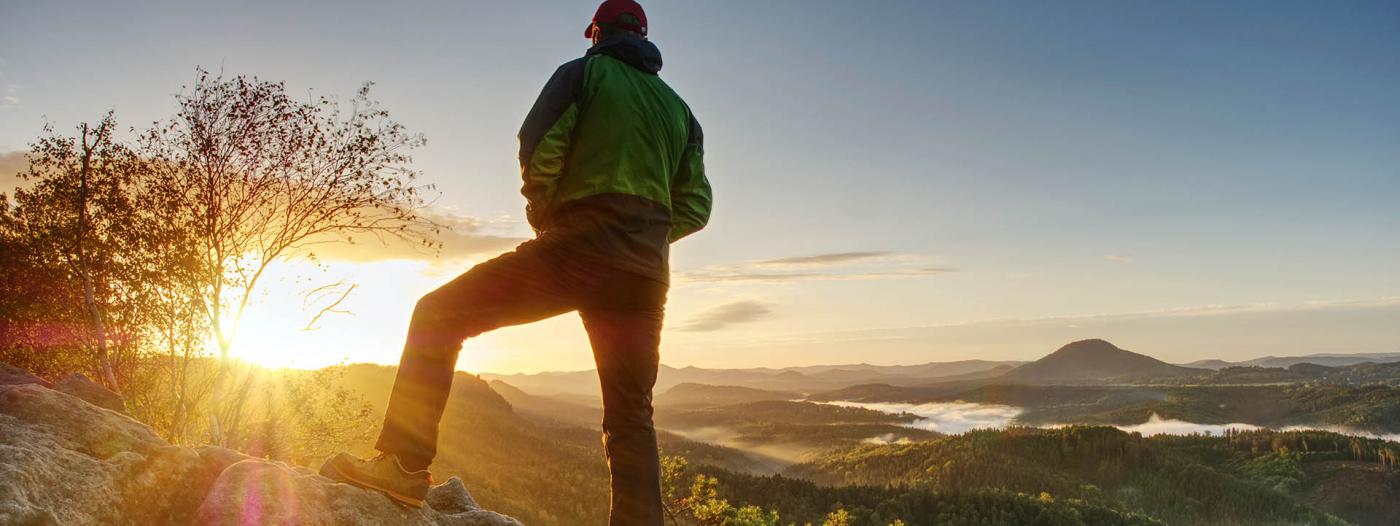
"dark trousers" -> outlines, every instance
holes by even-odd
[[[480,264],[419,300],[416,306],[376,449],[396,454],[409,470],[426,468],[435,456],[439,423],[449,395],[456,362],[463,340],[496,328],[533,322],[577,310],[589,336],[602,386],[604,443],[611,477],[611,525],[663,525],[659,461],[652,419],[652,393],[659,362],[659,342],[668,285],[642,276],[584,262],[544,240],[527,241],[512,252]]]

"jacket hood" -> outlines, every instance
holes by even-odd
[[[648,40],[630,35],[619,35],[601,41],[589,49],[585,55],[603,54],[617,59],[641,71],[652,74],[656,74],[662,69],[662,59],[659,49]]]

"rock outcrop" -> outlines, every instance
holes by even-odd
[[[333,481],[304,468],[249,457],[232,450],[209,446],[194,448],[172,446],[146,426],[121,413],[121,400],[84,378],[66,378],[53,386],[18,369],[0,364],[0,525],[98,524],[303,525],[337,525],[370,524],[467,526],[521,526],[517,520],[479,508],[459,479],[453,478],[431,490],[422,509],[407,509],[374,492]]]
[[[4,363],[0,363],[0,385],[38,384],[48,387],[53,387],[51,383],[23,369],[14,367]]]
[[[78,373],[73,373],[62,378],[54,384],[53,388],[62,392],[75,396],[96,406],[126,414],[125,402],[121,396],[94,382],[86,376]]]

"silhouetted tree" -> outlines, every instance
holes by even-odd
[[[199,70],[195,84],[179,96],[178,114],[142,137],[143,154],[153,162],[152,201],[172,224],[193,235],[193,248],[200,269],[203,307],[223,363],[221,380],[231,371],[230,355],[241,319],[269,266],[309,252],[316,243],[353,240],[354,235],[393,236],[430,247],[436,226],[419,214],[424,203],[407,152],[425,141],[388,118],[388,113],[368,98],[370,83],[361,87],[346,112],[329,97],[301,103],[288,95],[283,84],[240,76],[228,79]],[[238,425],[242,395],[224,398],[223,380],[216,383],[211,434],[216,442],[222,441],[221,418],[225,427]]]
[[[121,322],[131,322],[133,311],[130,285],[134,263],[125,250],[140,235],[130,188],[143,165],[131,149],[112,139],[116,123],[110,111],[96,125],[80,124],[74,137],[56,134],[50,125],[45,128],[46,135],[33,144],[28,155],[29,168],[19,176],[31,184],[15,191],[15,203],[4,226],[12,242],[22,244],[30,259],[22,268],[36,272],[70,290],[64,301],[77,297],[81,302],[85,337],[79,340],[93,358],[100,381],[116,392],[121,386],[114,368],[113,348],[129,349],[133,334],[127,333],[128,323],[112,325],[109,317],[115,314]],[[70,343],[75,339],[60,336],[66,332],[59,324],[49,323],[48,336]],[[50,305],[46,314],[74,313],[68,308]],[[78,322],[71,317],[63,321]]]

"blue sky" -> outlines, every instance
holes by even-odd
[[[858,361],[905,363],[969,357],[1028,358],[1077,337],[1108,337],[1123,346],[1178,360],[1315,352],[1400,351],[1400,69],[1400,6],[1392,2],[1216,2],[722,2],[646,1],[652,35],[666,59],[662,75],[687,99],[706,129],[707,161],[718,199],[711,228],[677,246],[666,361],[679,365],[750,365]],[[581,33],[596,3],[572,2],[309,3],[6,3],[0,9],[0,153],[22,150],[47,121],[64,128],[114,107],[125,124],[146,123],[172,113],[172,95],[193,78],[195,66],[287,81],[290,90],[348,95],[366,79],[395,118],[429,138],[415,163],[442,193],[437,205],[469,227],[461,236],[524,236],[514,133],[543,81],[559,65],[587,48]],[[589,366],[575,318],[486,338],[483,367],[506,371]],[[395,316],[365,348],[349,356],[393,362],[402,321]],[[413,285],[387,286],[374,304],[405,311],[432,280],[414,278]],[[424,276],[449,276],[489,249],[445,254]]]

